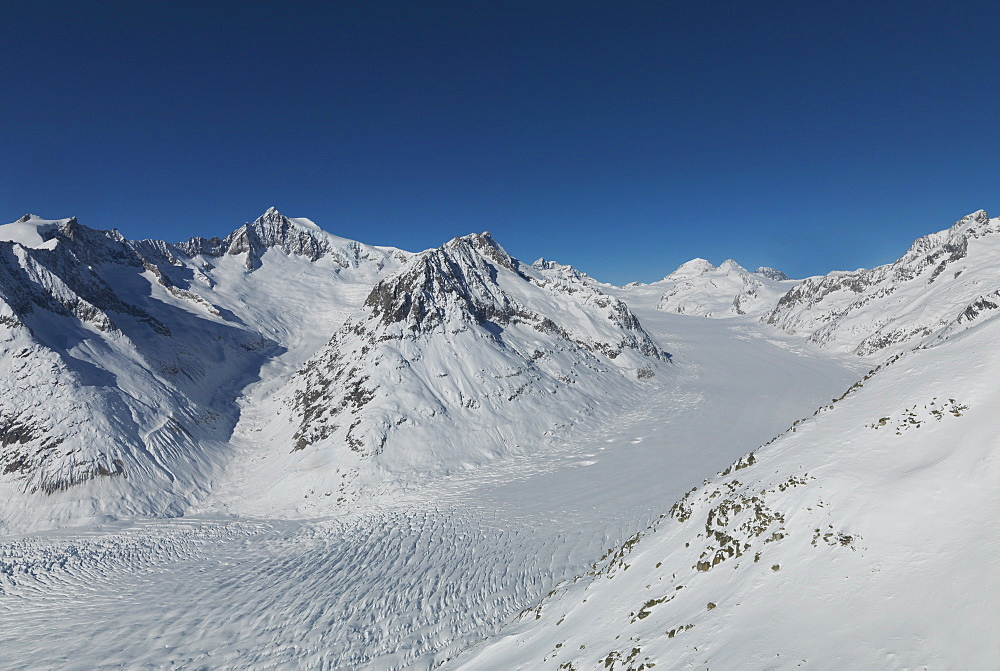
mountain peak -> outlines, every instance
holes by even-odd
[[[454,238],[445,245],[448,249],[458,250],[464,247],[472,250],[489,260],[521,276],[520,262],[513,258],[492,236],[487,230],[482,232]]]
[[[56,236],[59,229],[68,225],[76,224],[76,218],[53,220],[47,220],[32,214],[26,214],[14,222],[0,226],[0,241],[17,243],[27,248],[52,248],[57,243]]]
[[[729,272],[733,271],[741,273],[746,273],[749,271],[732,259],[726,259],[717,269],[724,271]]]
[[[289,221],[289,219],[282,214],[273,206],[271,206],[263,213],[252,222],[252,225],[258,225],[270,223],[280,223]]]
[[[782,281],[790,279],[784,272],[775,269],[771,267],[761,266],[754,271],[754,274],[762,276],[773,280]]]
[[[688,261],[682,264],[674,271],[668,275],[666,279],[678,279],[692,277],[717,269],[715,266],[705,259],[699,257]]]

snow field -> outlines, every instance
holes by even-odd
[[[651,312],[639,314],[649,330],[675,354],[672,377],[664,376],[659,392],[614,413],[611,421],[552,443],[542,451],[500,460],[478,469],[408,482],[383,494],[382,501],[337,520],[227,518],[219,507],[211,516],[23,537],[0,551],[31,570],[10,570],[0,601],[0,664],[6,668],[286,668],[425,669],[455,657],[490,636],[561,584],[588,570],[602,555],[648,525],[706,473],[718,471],[856,377],[856,371],[826,358],[804,356],[768,343],[749,325],[730,320],[712,321]],[[45,558],[69,544],[85,559],[46,563]]]
[[[611,551],[590,575],[544,600],[536,611],[462,658],[457,669],[644,669],[651,668],[887,669],[992,668],[1000,654],[995,632],[1000,610],[992,596],[1000,587],[993,561],[1000,542],[993,522],[1000,513],[995,410],[1000,399],[995,383],[1000,363],[993,354],[1000,345],[1000,333],[989,327],[966,332],[941,345],[904,354],[793,425],[775,441],[691,491],[665,516]]]

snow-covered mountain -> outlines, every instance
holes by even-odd
[[[762,267],[751,273],[730,258],[717,267],[704,259],[697,258],[683,264],[663,279],[648,286],[663,292],[657,308],[675,313],[707,317],[725,317],[751,315],[758,315],[771,309],[777,300],[797,283],[773,268]]]
[[[29,215],[0,229],[0,379],[6,391],[0,398],[0,489],[19,504],[3,508],[0,526],[19,526],[136,515],[177,515],[208,492],[228,454],[227,443],[239,417],[237,399],[267,361],[286,351],[304,361],[324,339],[310,334],[319,327],[331,332],[363,294],[353,299],[347,295],[359,282],[365,290],[408,258],[404,252],[369,247],[328,235],[306,220],[288,220],[273,210],[221,240],[196,239],[182,244],[126,240],[115,231],[93,230],[72,219],[50,221]]]
[[[10,227],[0,227],[0,348],[0,376],[5,392],[0,398],[0,485],[6,498],[14,503],[4,507],[1,525],[50,514],[63,520],[81,520],[105,514],[175,514],[206,490],[217,462],[208,452],[220,450],[233,426],[233,416],[224,411],[276,343],[218,318],[209,320],[198,313],[211,307],[172,296],[153,297],[152,275],[140,254],[115,232],[90,230],[73,220],[47,221],[28,216]]]
[[[597,419],[642,393],[669,359],[622,301],[602,293],[593,282],[563,267],[526,265],[513,258],[486,232],[453,239],[441,247],[418,254],[371,290],[364,304],[293,377],[277,397],[286,412],[275,411],[275,420],[263,428],[269,443],[288,453],[281,458],[288,476],[269,481],[270,505],[286,490],[288,500],[299,501],[302,491],[339,492],[332,504],[354,499],[383,481],[464,469],[501,457],[531,452],[542,442],[565,436],[576,424]],[[304,506],[314,510],[323,497]]]
[[[154,240],[128,241],[115,231],[90,230],[73,219],[50,221],[28,216],[0,229],[0,326],[4,333],[3,383],[12,391],[0,399],[3,448],[0,452],[0,487],[25,504],[4,510],[3,525],[32,525],[48,516],[54,524],[106,517],[179,514],[210,491],[221,470],[232,461],[234,432],[250,404],[258,414],[275,399],[277,423],[267,429],[267,449],[290,455],[287,471],[320,456],[322,466],[309,470],[320,482],[341,484],[344,471],[363,478],[372,469],[403,472],[455,469],[528,449],[540,436],[553,435],[596,413],[602,397],[635,395],[667,358],[621,301],[605,295],[581,275],[524,265],[509,256],[488,234],[468,236],[415,256],[397,249],[372,247],[328,234],[307,219],[288,219],[273,209],[225,237],[173,244]],[[271,484],[282,475],[270,473],[262,482]]]
[[[529,266],[510,256],[488,233],[467,235],[417,254],[345,240],[272,209],[224,238],[131,242],[116,232],[30,216],[0,228],[0,613],[0,668],[162,667],[415,669],[886,668],[989,668],[999,659],[995,519],[999,511],[996,422],[1000,298],[996,267],[1000,222],[981,211],[916,242],[897,263],[794,282],[775,270],[693,260],[656,284],[611,287],[573,268],[542,259]]]
[[[963,218],[948,229],[919,238],[902,257],[891,264],[852,272],[835,272],[822,277],[809,278],[789,291],[763,319],[789,332],[807,335],[811,343],[864,356],[884,357],[916,346],[936,343],[1000,313],[1000,278],[996,271],[1000,250],[1000,218],[990,218],[985,211],[980,210]]]

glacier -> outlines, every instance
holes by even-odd
[[[5,668],[643,669],[650,668],[983,668],[997,658],[993,518],[997,512],[994,364],[999,220],[980,211],[916,242],[899,261],[879,268],[792,281],[773,269],[695,259],[655,283],[610,286],[556,261],[519,262],[488,233],[466,235],[417,253],[346,240],[272,208],[226,237],[166,243],[29,215],[0,229],[0,493],[0,664]]]

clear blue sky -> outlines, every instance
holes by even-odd
[[[418,251],[458,235],[488,229],[511,253],[528,262],[545,255],[615,283],[656,280],[692,256],[777,267],[796,277],[878,264],[897,258],[915,237],[945,227],[973,209],[1000,210],[1000,2],[919,2],[448,2],[4,3],[0,71],[0,220],[11,221],[28,211],[50,218],[75,215],[94,228],[118,228],[128,237],[184,238],[225,234],[274,205],[288,216],[306,216],[341,236]]]

